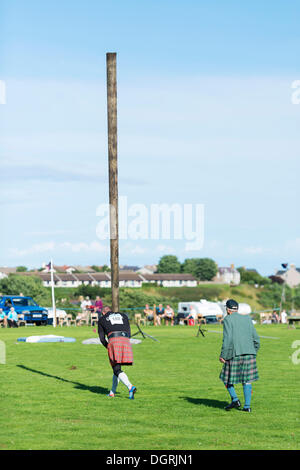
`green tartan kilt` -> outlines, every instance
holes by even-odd
[[[242,356],[237,356],[225,362],[221,371],[219,378],[223,381],[225,385],[232,384],[251,382],[255,381],[259,379],[255,355],[240,355]]]

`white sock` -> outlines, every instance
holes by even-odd
[[[115,394],[116,392],[116,391],[119,381],[118,377],[114,374],[113,373],[112,386],[111,392]]]
[[[119,379],[128,389],[129,391],[132,387],[132,385],[129,380],[125,372],[121,372],[118,377]]]

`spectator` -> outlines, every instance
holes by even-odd
[[[160,305],[156,308],[156,317],[158,325],[161,325],[161,321],[164,316],[164,309],[162,304],[158,304]]]
[[[101,313],[103,307],[103,303],[100,297],[98,296],[97,295],[95,304],[94,308],[95,307],[94,311],[97,313]]]
[[[0,308],[0,324],[4,324],[3,325],[6,329],[8,325],[7,320],[7,314],[2,310],[4,309]]]
[[[78,314],[76,317],[76,325],[81,323],[81,321],[85,321],[88,320],[88,313],[87,309],[89,298],[87,296],[85,300],[83,296],[80,296],[79,298],[80,302],[80,306],[82,311],[78,313]]]
[[[195,323],[195,321],[197,317],[197,313],[194,307],[191,305],[189,308],[189,312],[179,313],[176,318],[176,324],[188,324],[189,319],[193,319]]]
[[[279,323],[279,318],[277,313],[275,309],[272,314],[271,321],[273,323]]]
[[[92,306],[92,303],[89,297],[87,296],[83,302],[82,301],[81,306],[83,313],[83,318],[88,320],[89,318]]]
[[[9,327],[18,327],[18,316],[16,312],[15,311],[14,307],[11,307],[7,317],[7,319]]]
[[[281,322],[282,324],[286,324],[287,322],[287,314],[285,310],[284,309],[281,313]]]
[[[149,308],[149,305],[147,304],[146,303],[145,308],[143,312],[145,316],[145,318],[149,321],[153,321],[154,319],[153,310]]]
[[[89,307],[91,307],[92,304],[89,297],[87,296],[81,303],[81,307],[83,312],[86,311],[88,311]]]
[[[178,324],[183,325],[189,314],[188,312],[180,312],[182,313],[178,313],[175,320],[175,324],[178,325]],[[185,307],[184,310],[186,309]]]
[[[175,325],[174,324],[174,310],[169,306],[171,305],[167,305],[165,311],[164,316],[166,324],[167,327],[170,319],[171,322],[171,326]]]
[[[189,315],[188,315],[187,319],[191,319],[191,318],[195,320],[196,320],[197,314],[197,312],[193,305],[190,305],[189,309],[190,309]]]
[[[269,315],[263,320],[262,324],[271,324],[272,322],[271,318],[272,316],[273,315]]]

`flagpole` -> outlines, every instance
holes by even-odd
[[[51,280],[52,298],[52,302],[53,320],[53,327],[56,327],[56,307],[55,302],[54,285],[53,267],[53,261],[51,258]]]

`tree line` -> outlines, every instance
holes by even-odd
[[[185,259],[182,264],[175,255],[165,255],[160,258],[157,269],[157,273],[187,273],[193,275],[197,279],[203,281],[209,281],[214,278],[218,271],[218,267],[215,261],[209,258],[191,258]]]

